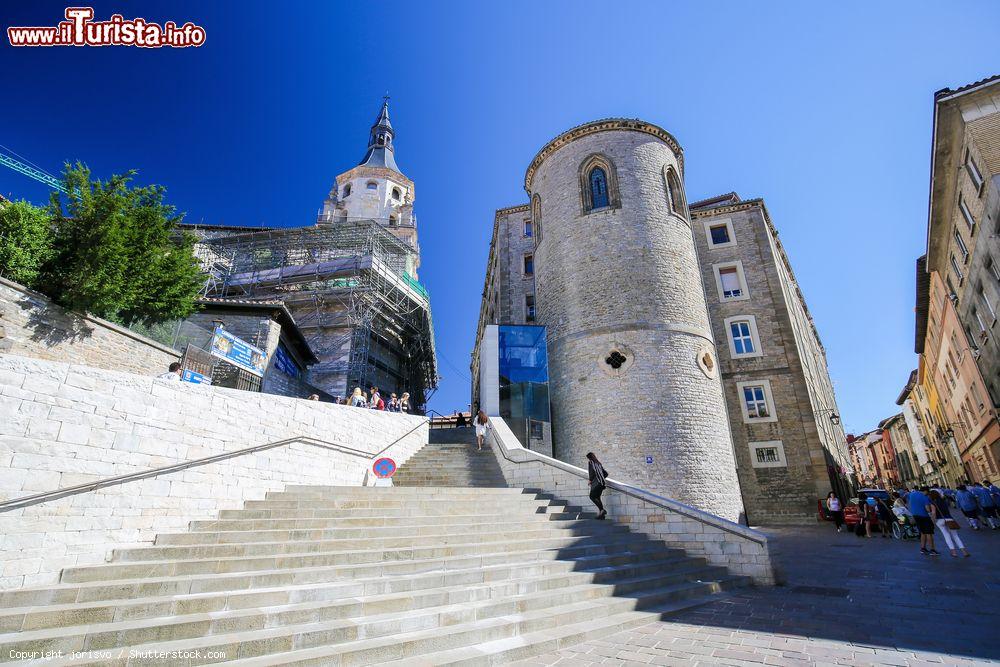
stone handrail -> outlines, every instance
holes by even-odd
[[[711,563],[724,566],[736,573],[751,576],[757,583],[772,584],[774,580],[768,549],[768,539],[763,533],[623,482],[607,479],[607,488],[616,492],[604,501],[610,507],[612,520],[627,524],[632,529],[704,557]],[[509,484],[513,486],[536,487],[561,499],[588,505],[589,477],[586,470],[524,448],[502,419],[491,416],[488,440]]]

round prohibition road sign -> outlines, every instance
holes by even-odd
[[[394,474],[397,468],[395,461],[390,458],[379,458],[373,465],[372,469],[376,476],[380,478],[389,478]]]

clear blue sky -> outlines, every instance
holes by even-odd
[[[553,136],[579,123],[607,116],[640,117],[672,131],[686,151],[686,187],[690,201],[732,190],[767,201],[827,349],[841,411],[848,430],[863,431],[895,411],[894,400],[916,361],[913,351],[914,260],[924,249],[933,91],[981,79],[1000,70],[1000,2],[739,3],[735,2],[313,2],[93,2],[98,20],[117,12],[154,21],[192,21],[207,28],[207,44],[199,49],[73,48],[19,49],[0,44],[3,100],[0,106],[0,142],[54,172],[64,160],[83,160],[101,177],[135,167],[141,181],[166,185],[169,199],[194,222],[292,225],[311,224],[335,176],[360,161],[382,94],[390,90],[399,167],[415,181],[423,261],[421,279],[431,290],[442,383],[430,406],[444,412],[468,405],[468,370],[495,208],[524,202],[523,173],[534,153]],[[4,3],[3,25],[55,25],[66,3]],[[40,202],[48,196],[42,185],[0,168],[0,193]]]

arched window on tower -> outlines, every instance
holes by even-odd
[[[668,166],[665,172],[665,180],[668,198],[670,207],[673,212],[681,216],[686,216],[686,204],[682,187],[674,169]]]
[[[397,227],[398,225],[398,220],[397,216],[393,215],[390,215],[389,220],[389,226],[392,227]]]
[[[401,197],[401,193],[399,188],[393,187],[391,193],[392,199],[399,201]]]
[[[351,184],[349,183],[344,186],[344,198],[348,197],[351,193]]]
[[[540,197],[537,193],[533,195],[531,209],[533,229],[533,234],[536,245],[540,243],[542,239],[541,201]]]
[[[609,206],[607,175],[602,167],[594,167],[590,172],[588,179],[590,187],[592,209],[604,208]]]

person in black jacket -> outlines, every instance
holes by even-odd
[[[595,504],[599,511],[597,519],[604,520],[607,515],[607,511],[604,507],[601,501],[601,496],[606,487],[607,472],[594,453],[590,452],[585,456],[588,460],[588,469],[590,485],[590,499]]]

